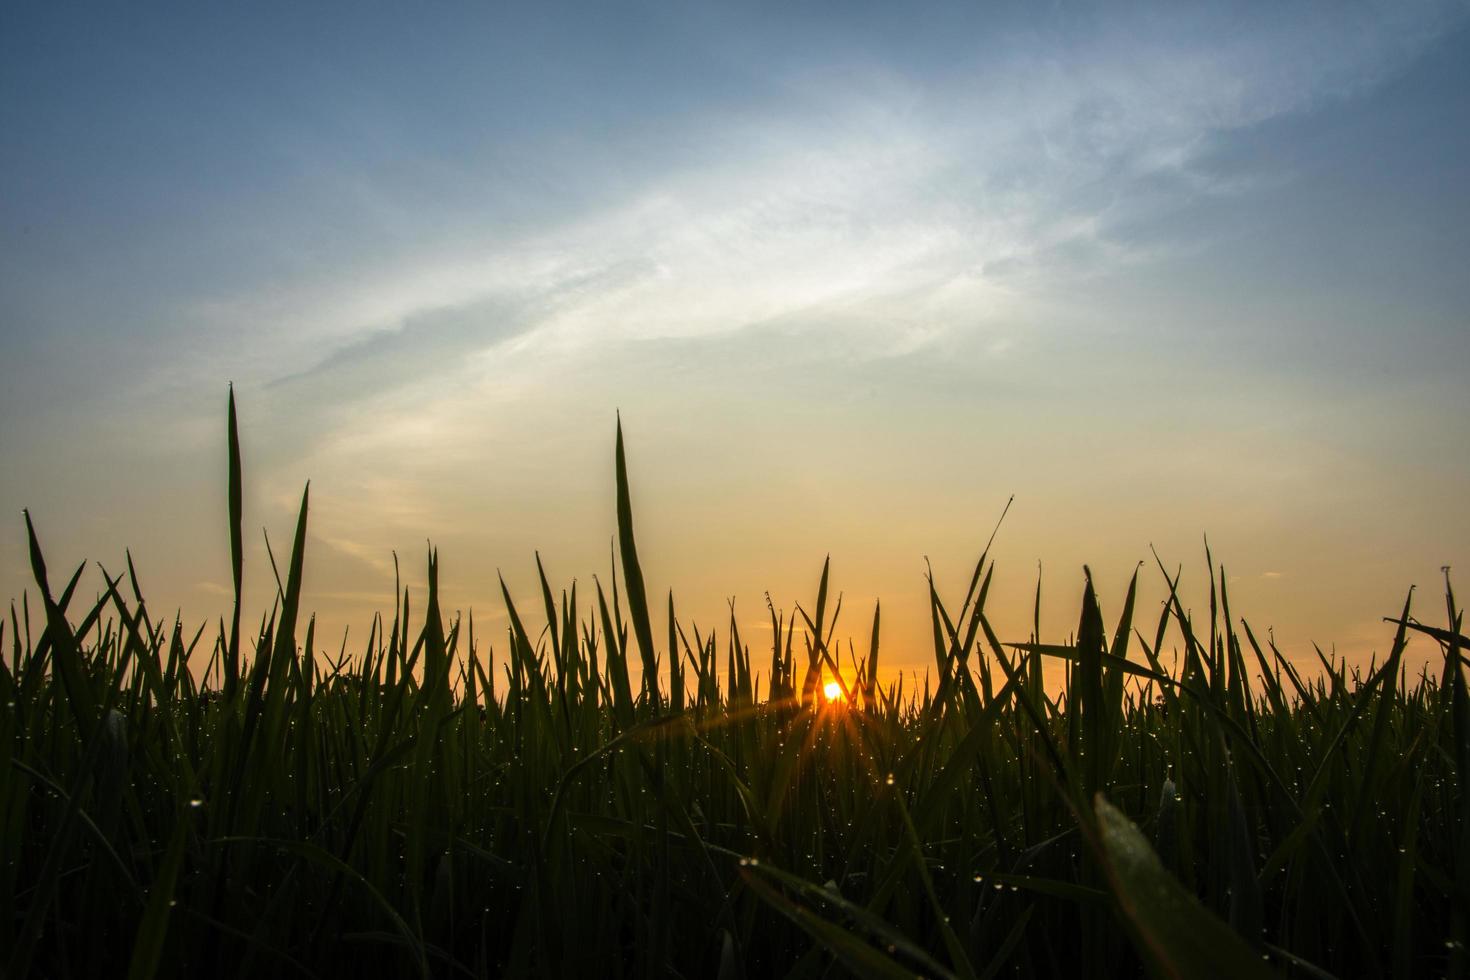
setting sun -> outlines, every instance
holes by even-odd
[[[843,693],[842,686],[836,680],[828,683],[824,686],[824,695],[829,702],[834,702],[843,700]]]

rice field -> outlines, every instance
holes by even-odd
[[[640,569],[622,433],[615,453],[620,575],[582,591],[541,580],[539,595],[503,595],[510,628],[491,637],[439,609],[437,556],[429,554],[427,594],[400,592],[394,609],[372,621],[367,642],[324,655],[300,596],[309,510],[306,493],[271,610],[242,610],[242,467],[232,395],[228,486],[235,604],[216,622],[190,626],[155,617],[128,567],[107,569],[104,594],[84,600],[72,570],[51,570],[27,515],[34,585],[0,629],[0,952],[5,976],[809,977],[1463,977],[1470,882],[1470,720],[1462,617],[1447,576],[1443,596],[1384,611],[1385,653],[1363,670],[1325,656],[1305,670],[1244,624],[1211,562],[1207,619],[1186,613],[1177,576],[1160,566],[1170,597],[1161,609],[1101,609],[1084,572],[1072,637],[997,637],[985,606],[995,564],[982,553],[968,582],[931,582],[933,685],[884,684],[881,609],[841,610],[825,566],[813,570],[814,593],[787,615],[771,609],[772,647],[752,649],[734,623],[708,636],[678,618],[674,597],[648,596]],[[1413,635],[1439,644],[1439,665],[1411,675],[1402,654]],[[1043,663],[1063,666],[1062,684],[1043,684]]]

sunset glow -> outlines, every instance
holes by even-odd
[[[333,976],[1053,977],[1470,976],[1463,901],[1467,674],[1463,613],[1470,535],[1470,0],[808,2],[63,4],[18,0],[0,20],[0,756],[0,977],[281,971]]]
[[[1076,610],[1033,597],[1038,561],[1059,598],[1090,562],[1105,598],[1120,600],[1137,561],[1195,562],[1204,534],[1232,574],[1233,601],[1273,627],[1282,654],[1316,669],[1313,641],[1368,663],[1402,582],[1427,583],[1470,550],[1470,463],[1435,447],[1466,442],[1467,157],[1470,15],[1453,2],[1188,6],[939,4],[924,18],[885,4],[765,17],[737,5],[567,9],[491,5],[442,16],[198,8],[164,17],[29,8],[0,31],[0,177],[11,191],[0,204],[0,442],[21,464],[0,470],[0,601],[21,600],[31,571],[15,515],[28,506],[62,559],[115,564],[132,547],[158,603],[192,623],[212,619],[233,584],[220,494],[219,399],[228,380],[240,395],[251,473],[244,500],[246,606],[268,605],[276,589],[260,529],[288,533],[302,482],[312,479],[316,550],[304,587],[321,636],[359,633],[393,596],[395,562],[432,540],[446,558],[446,601],[503,630],[500,573],[513,594],[540,594],[534,551],[552,578],[605,576],[613,410],[638,442],[649,595],[677,589],[680,614],[714,623],[734,596],[749,630],[765,630],[762,595],[790,609],[827,553],[850,604],[884,599],[885,678],[927,666],[931,633],[922,557],[941,580],[965,577],[1000,507],[1016,496],[997,546],[992,625],[1000,635],[1065,634]],[[102,508],[88,474],[114,473]],[[1139,608],[1163,601],[1159,582],[1145,581]],[[405,586],[427,586],[414,562],[402,563]],[[79,595],[106,587],[89,563]]]

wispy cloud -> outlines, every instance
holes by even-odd
[[[1242,193],[1274,175],[1211,170],[1208,154],[1225,134],[1368,88],[1410,62],[1464,7],[1413,4],[1382,7],[1294,7],[1246,15],[1232,31],[1203,14],[1136,12],[1055,37],[1023,34],[986,44],[973,63],[947,67],[940,78],[886,71],[799,74],[787,80],[790,107],[686,122],[686,140],[711,146],[639,181],[609,183],[610,194],[531,233],[436,245],[362,279],[286,290],[273,311],[222,304],[209,311],[218,322],[276,323],[293,341],[281,380],[392,383],[383,374],[421,379],[426,361],[451,372],[466,356],[508,343],[566,357],[630,339],[713,335],[785,319],[858,332],[852,348],[879,354],[1006,315],[1060,277],[1147,259],[1154,243],[1123,232],[1130,220],[1198,194]],[[618,162],[592,157],[576,162],[595,186],[597,168]]]
[[[979,335],[982,356],[1004,357],[1027,324],[1047,317],[1068,281],[1150,261],[1158,252],[1191,244],[1186,229],[1153,240],[1137,224],[1201,195],[1243,194],[1282,175],[1217,168],[1211,154],[1232,132],[1355,94],[1400,70],[1449,23],[1458,7],[1394,7],[1384,10],[1299,7],[1247,17],[1231,31],[1202,13],[1175,13],[1158,26],[1156,10],[994,39],[969,58],[930,74],[862,63],[787,73],[781,104],[684,121],[677,141],[701,147],[639,178],[611,180],[596,194],[599,168],[620,166],[618,158],[556,159],[557,172],[582,171],[583,194],[570,213],[548,197],[545,223],[428,244],[338,282],[329,274],[297,283],[271,299],[219,304],[207,312],[218,330],[272,322],[283,344],[264,374],[290,415],[312,414],[296,454],[311,452],[316,470],[377,470],[371,479],[355,480],[328,535],[340,550],[381,565],[359,528],[390,526],[433,531],[422,467],[443,465],[492,418],[519,418],[580,365],[628,343],[675,340],[767,344],[772,329],[805,336],[828,356],[855,361],[906,356],[958,334]],[[382,460],[417,459],[413,473],[385,470]],[[294,494],[294,475],[275,484],[282,501]],[[402,214],[390,199],[373,210]],[[352,193],[373,194],[359,179]]]

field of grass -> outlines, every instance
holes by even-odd
[[[105,595],[82,602],[75,575],[50,577],[34,529],[29,540],[40,609],[23,604],[0,629],[0,959],[6,976],[455,976],[620,977],[1463,976],[1470,881],[1470,721],[1461,615],[1446,579],[1447,627],[1421,624],[1407,603],[1385,623],[1386,655],[1363,672],[1326,658],[1310,672],[1298,670],[1232,612],[1222,575],[1210,574],[1208,621],[1191,619],[1168,572],[1170,600],[1156,616],[1127,601],[1105,619],[1084,576],[1076,634],[1064,642],[994,635],[985,608],[994,565],[982,554],[968,583],[933,584],[934,686],[880,686],[880,610],[862,610],[854,647],[838,641],[839,608],[823,566],[813,600],[772,619],[773,649],[750,650],[735,625],[709,636],[677,620],[673,597],[647,597],[638,563],[621,431],[616,460],[621,575],[604,584],[505,599],[511,627],[495,638],[441,615],[432,553],[426,595],[403,594],[361,647],[324,658],[300,602],[308,509],[305,495],[274,608],[259,621],[241,622],[241,464],[231,399],[229,491],[236,605],[229,618],[196,630],[153,618],[128,568],[108,569]],[[1441,645],[1443,668],[1410,676],[1401,655],[1416,632]],[[1043,686],[1042,663],[1065,664],[1064,686]]]

